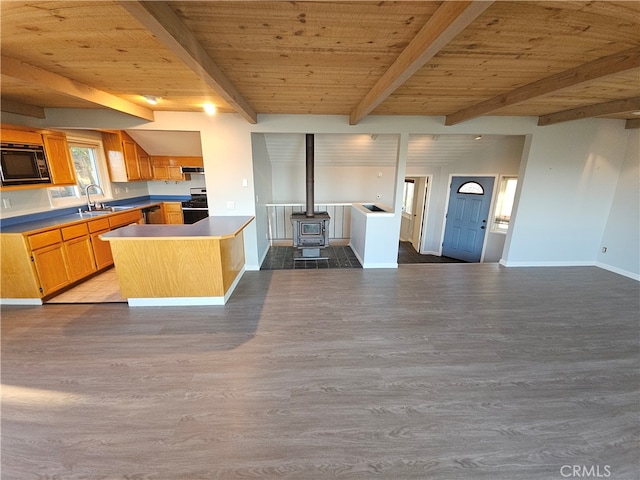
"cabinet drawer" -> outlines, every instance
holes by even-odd
[[[83,236],[88,235],[88,229],[86,223],[77,224],[61,228],[63,240],[68,240],[79,237]]]
[[[133,223],[135,223],[142,218],[141,210],[132,211],[109,217],[109,227],[113,228]]]
[[[34,250],[58,243],[60,243],[62,240],[60,229],[56,229],[28,236],[29,244],[32,250]]]
[[[108,218],[100,218],[102,219],[93,220],[89,222],[88,223],[89,232],[92,233],[97,232],[102,230],[106,230],[110,227]]]

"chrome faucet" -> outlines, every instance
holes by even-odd
[[[87,197],[87,207],[88,211],[92,211],[92,207],[95,207],[95,202],[91,202],[90,195],[89,191],[91,187],[97,188],[100,192],[100,193],[104,194],[103,190],[102,189],[99,185],[95,184],[88,184],[85,190],[85,193]]]

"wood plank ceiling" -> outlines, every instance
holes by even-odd
[[[484,115],[537,116],[541,125],[587,117],[626,118],[628,127],[638,127],[640,108],[640,1],[356,2],[222,2],[192,1],[159,2],[111,1],[0,2],[2,60],[0,93],[3,111],[45,117],[47,108],[112,108],[150,121],[154,111],[199,111],[204,103],[213,103],[220,112],[238,112],[250,122],[257,123],[259,114],[325,114],[348,115],[352,124],[369,115],[440,115],[448,126]],[[141,95],[160,96],[159,104],[151,107]]]

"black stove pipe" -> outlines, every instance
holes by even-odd
[[[306,134],[306,217],[310,218],[314,216],[314,143],[314,134]]]

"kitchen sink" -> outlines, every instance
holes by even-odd
[[[104,210],[84,211],[79,211],[78,214],[82,217],[91,217],[104,215],[108,214],[113,213],[113,211],[109,209],[110,210]]]

